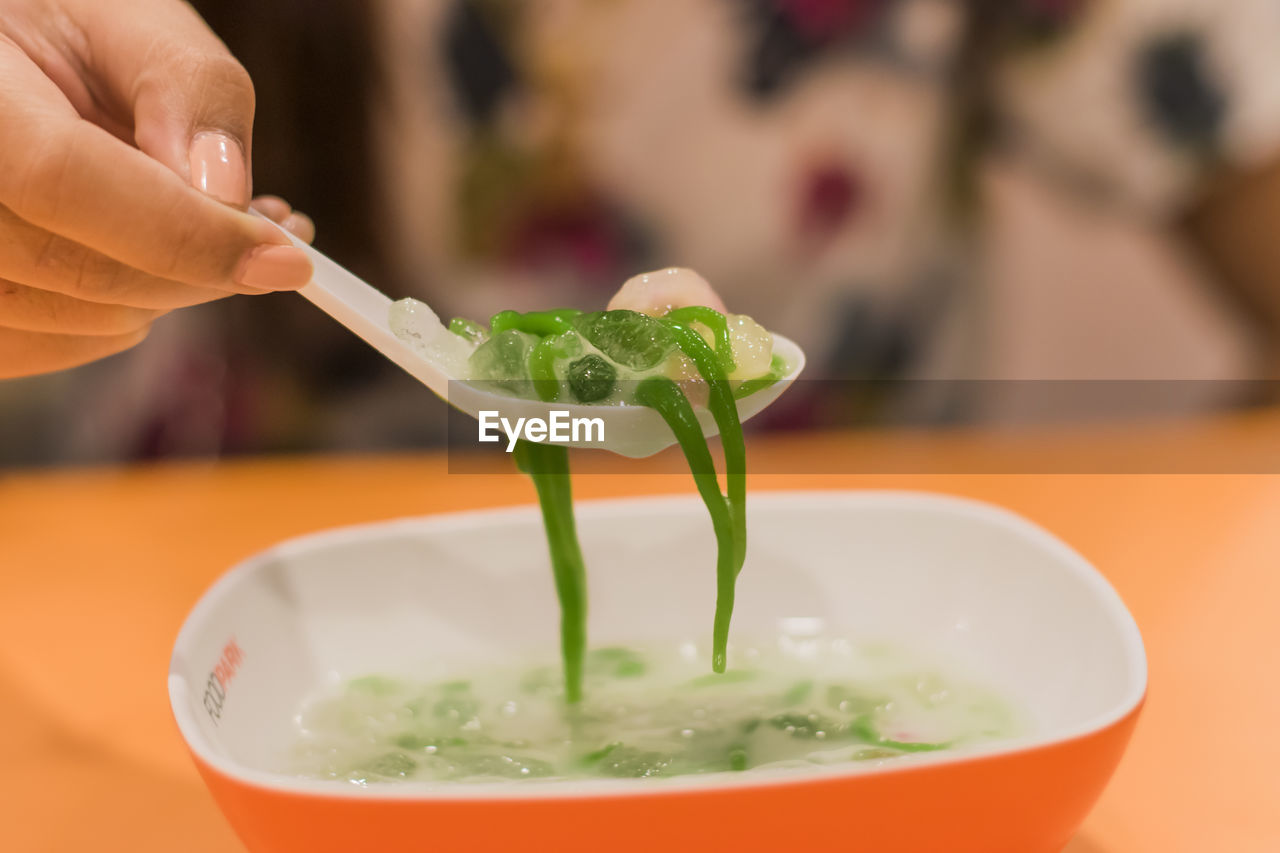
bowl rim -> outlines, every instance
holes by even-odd
[[[1129,681],[1123,699],[1110,708],[1074,725],[955,749],[893,757],[891,762],[870,761],[761,771],[746,777],[729,771],[658,779],[569,779],[517,784],[507,781],[490,783],[402,782],[380,786],[344,785],[334,780],[313,779],[243,766],[214,748],[195,721],[186,679],[177,668],[209,612],[245,579],[276,558],[322,548],[339,541],[381,537],[401,529],[466,528],[539,518],[536,503],[404,517],[328,528],[285,539],[247,557],[219,576],[197,601],[184,620],[176,638],[170,660],[168,686],[171,710],[186,746],[199,763],[240,784],[284,795],[387,801],[447,802],[451,800],[486,801],[628,796],[803,784],[868,776],[920,772],[939,767],[1001,758],[1084,740],[1116,726],[1139,711],[1147,696],[1148,662],[1138,625],[1113,586],[1088,560],[1042,526],[1004,507],[972,498],[928,491],[865,489],[758,490],[751,492],[751,504],[779,502],[791,506],[815,501],[828,508],[834,503],[848,508],[903,507],[934,510],[986,523],[1030,540],[1084,584],[1120,635]],[[578,518],[607,518],[661,505],[702,506],[697,495],[669,494],[575,501]]]

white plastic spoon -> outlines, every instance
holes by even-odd
[[[568,446],[601,449],[636,458],[652,455],[675,443],[675,437],[661,416],[649,407],[630,405],[586,405],[523,399],[479,388],[448,372],[449,356],[463,340],[447,329],[433,313],[414,327],[420,338],[416,346],[399,339],[389,326],[392,300],[286,230],[290,240],[311,258],[314,268],[314,279],[298,292],[432,390],[452,406],[478,419],[482,411],[496,412],[513,424],[519,417],[549,420],[551,411],[564,412],[567,420],[599,418],[604,422],[604,441],[557,442]],[[788,366],[787,374],[774,384],[737,401],[740,420],[746,421],[778,398],[805,366],[805,355],[796,343],[775,333],[774,351]],[[706,409],[695,410],[707,437],[719,433],[713,418]]]

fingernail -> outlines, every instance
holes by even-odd
[[[219,132],[205,132],[195,135],[189,149],[189,157],[192,183],[194,187],[222,202],[244,208],[248,201],[247,173],[244,154],[239,142],[230,136]]]
[[[251,251],[241,262],[235,276],[236,282],[243,286],[271,290],[290,290],[300,288],[310,281],[312,274],[312,265],[304,253],[294,247],[281,245],[262,245]]]

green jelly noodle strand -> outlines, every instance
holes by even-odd
[[[634,397],[638,403],[655,409],[667,422],[683,451],[701,497],[710,515],[717,540],[717,593],[713,632],[713,648],[712,667],[715,672],[724,673],[726,669],[728,636],[735,595],[735,582],[741,563],[737,561],[738,550],[734,544],[734,525],[729,506],[720,490],[713,458],[697,418],[685,395],[673,380],[663,377],[651,377],[640,382]]]
[[[938,751],[950,748],[954,744],[947,742],[943,743],[921,742],[903,742],[884,737],[878,730],[870,718],[865,715],[856,719],[850,727],[851,734],[867,743],[903,752],[912,753]]]
[[[717,539],[717,598],[713,635],[713,671],[726,672],[728,636],[734,604],[736,581],[745,560],[745,447],[733,392],[726,375],[734,369],[727,319],[712,309],[694,306],[671,312],[662,321],[672,332],[679,348],[692,360],[709,388],[708,406],[718,426],[725,455],[727,496],[721,493],[711,452],[692,407],[677,384],[663,376],[643,380],[636,390],[636,402],[654,408],[669,425],[682,448],[700,494],[710,514]],[[586,637],[586,577],[574,521],[567,449],[554,445],[519,441],[515,451],[517,467],[530,476],[539,497],[561,611],[561,637],[566,701],[571,704],[581,701]],[[575,355],[581,348],[570,321],[580,313],[572,308],[524,314],[507,310],[491,317],[491,334],[513,329],[543,337],[530,354],[529,367],[537,395],[546,402],[558,399],[560,384],[552,369],[556,358]],[[689,323],[696,322],[710,327],[719,344],[714,350]]]
[[[733,372],[736,368],[732,347],[731,337],[727,318],[722,314],[706,306],[687,306],[671,310],[664,317],[669,323],[683,326],[695,321],[711,329],[716,341],[715,350],[725,375]]]
[[[515,447],[515,460],[519,469],[531,478],[538,495],[548,542],[555,585],[561,608],[561,644],[564,672],[566,701],[573,705],[582,699],[582,679],[586,642],[587,597],[585,567],[576,533],[567,448],[560,446],[520,440]]]
[[[450,320],[448,328],[450,332],[473,342],[478,342],[488,337],[488,331],[481,325],[464,317],[455,317]]]
[[[664,417],[684,452],[700,494],[710,513],[717,540],[717,600],[713,631],[713,670],[720,674],[726,670],[728,637],[736,591],[736,583],[745,559],[746,540],[745,517],[745,445],[733,395],[717,355],[696,331],[669,317],[665,321],[672,330],[680,349],[693,361],[709,388],[709,407],[720,431],[725,458],[727,497],[720,492],[714,465],[705,437],[688,400],[672,380],[657,377],[643,381],[637,389],[636,402],[652,407]]]
[[[746,460],[744,439],[734,396],[728,381],[713,351],[699,334],[691,328],[668,321],[679,347],[694,363],[709,388],[708,408],[716,422],[720,434],[725,461],[727,496],[731,516],[733,520],[733,542],[735,550],[735,579],[745,560],[746,538],[745,499]]]
[[[490,330],[492,335],[511,329],[545,337],[564,333],[573,330],[572,319],[582,313],[579,309],[562,308],[545,311],[522,313],[510,310],[500,312],[490,317]]]

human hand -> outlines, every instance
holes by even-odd
[[[58,370],[119,352],[143,340],[152,321],[169,310],[237,294],[256,294],[301,288],[311,277],[310,261],[271,224],[248,214],[254,91],[249,76],[186,3],[167,0],[0,0],[0,378]],[[308,241],[315,233],[310,221],[278,198],[263,197],[253,207]]]

